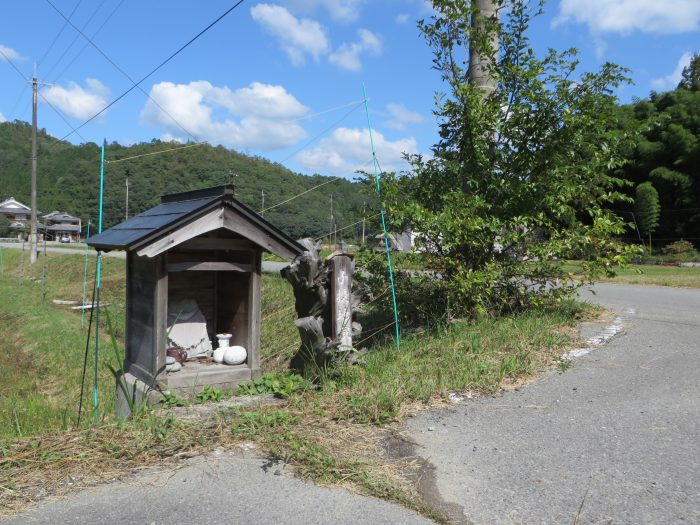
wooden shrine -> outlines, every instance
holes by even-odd
[[[228,389],[260,375],[260,313],[261,257],[264,250],[286,259],[293,259],[303,251],[303,247],[256,213],[235,199],[233,185],[163,196],[160,204],[87,240],[87,244],[101,251],[126,250],[126,309],[124,378],[130,387],[137,385],[142,397],[153,391],[174,390],[183,395],[192,395],[208,384]],[[166,373],[166,348],[170,346],[168,326],[179,313],[167,310],[182,301],[195,304],[206,323],[206,333],[212,342],[219,333],[232,333],[231,344],[243,346],[247,351],[247,360],[241,365],[216,364],[209,359],[188,360],[178,373]],[[175,296],[181,301],[174,303]]]

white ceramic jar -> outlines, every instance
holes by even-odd
[[[247,357],[247,352],[245,348],[241,346],[233,346],[225,349],[223,360],[225,364],[233,365],[237,365],[241,364],[245,362]]]

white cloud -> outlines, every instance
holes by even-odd
[[[382,48],[382,44],[379,36],[366,29],[358,29],[359,40],[350,44],[346,43],[341,44],[337,51],[331,53],[328,58],[330,62],[344,69],[352,71],[357,71],[361,70],[362,66],[360,59],[360,54],[364,53],[368,53],[372,55],[380,55]]]
[[[401,130],[405,130],[408,124],[418,124],[423,121],[423,117],[418,113],[410,110],[403,105],[399,104],[389,103],[386,107],[391,117],[388,121],[385,122],[385,125],[394,129]]]
[[[395,22],[398,24],[405,24],[407,23],[409,19],[409,15],[404,13],[400,14],[395,17]]]
[[[4,122],[8,121],[7,120],[3,113],[1,111],[0,114],[0,123]]]
[[[110,92],[108,88],[97,79],[87,78],[85,82],[86,86],[83,87],[74,82],[69,82],[68,87],[64,87],[57,85],[51,85],[42,91],[43,98],[67,115],[76,119],[85,120],[91,117],[107,105]]]
[[[651,86],[656,90],[662,91],[663,90],[669,90],[674,88],[678,85],[682,78],[683,69],[690,65],[692,56],[690,52],[685,52],[680,58],[673,72],[667,76],[656,78],[651,81]]]
[[[371,148],[368,130],[349,128],[338,128],[329,137],[322,139],[316,147],[302,151],[294,157],[297,162],[308,170],[326,174],[330,173],[346,175],[351,175],[359,169],[371,170]],[[395,141],[388,140],[380,133],[374,130],[373,137],[377,157],[383,170],[388,171],[409,167],[403,158],[403,153],[417,153],[417,144],[415,139],[411,137],[399,139]]]
[[[330,46],[327,38],[325,29],[319,22],[309,19],[298,19],[285,8],[277,5],[269,4],[258,4],[251,9],[251,16],[258,23],[270,34],[276,38],[294,65],[300,65],[304,63],[307,55],[312,56],[316,60],[328,52]]]
[[[15,50],[9,47],[0,44],[0,61],[5,61],[7,57],[7,59],[14,61],[19,61],[27,59]]]
[[[292,145],[306,136],[304,129],[289,119],[300,118],[308,112],[307,108],[281,86],[264,84],[256,82],[247,87],[233,90],[227,87],[216,87],[207,81],[194,81],[187,84],[178,84],[167,82],[156,83],[151,89],[150,96],[176,120],[199,139],[232,147],[268,150],[279,149]],[[182,140],[184,133],[178,124],[149,100],[142,111],[140,118],[142,123],[164,128],[168,140]]]
[[[366,0],[286,0],[291,9],[306,12],[314,12],[317,8],[322,7],[325,9],[333,20],[341,22],[355,22],[359,16],[359,10]]]
[[[700,25],[700,0],[676,0],[670,1],[648,0],[589,0],[585,2],[578,0],[561,0],[559,7],[559,13],[553,21],[554,26],[571,21],[586,24],[593,33],[619,33],[626,34],[636,30],[644,32],[660,34],[670,34],[686,32],[696,30]]]

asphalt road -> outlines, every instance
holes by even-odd
[[[282,466],[254,458],[243,458],[227,453],[217,453],[191,461],[186,467],[176,471],[162,471],[143,474],[124,482],[118,482],[91,488],[63,500],[43,504],[29,513],[7,520],[7,525],[41,524],[48,525],[106,525],[117,524],[150,525],[217,525],[252,524],[267,525],[290,524],[364,524],[373,525],[399,523],[413,525],[427,525],[431,522],[399,506],[371,498],[352,494],[344,490],[324,488],[297,479]]]
[[[85,255],[85,245],[74,245],[70,248],[58,243],[49,243],[45,250],[50,253],[58,253],[76,255]],[[263,273],[273,273],[278,274],[280,270],[290,264],[287,262],[263,261],[261,269]],[[121,251],[109,251],[102,255],[121,259],[125,259],[125,252]],[[22,249],[22,243],[16,243],[0,242],[0,248]],[[87,253],[91,256],[95,256],[97,252],[91,248]],[[26,243],[24,247],[28,255],[29,245]],[[43,245],[40,245],[40,252],[43,251]]]
[[[434,465],[437,489],[443,499],[462,508],[461,521],[477,524],[572,524],[580,509],[579,524],[700,524],[700,290],[610,285],[596,285],[594,294],[584,290],[581,297],[615,310],[621,318],[622,331],[604,345],[574,360],[572,367],[563,373],[552,372],[535,384],[499,396],[468,401],[448,410],[423,414],[408,423],[409,435],[418,443],[417,452]]]

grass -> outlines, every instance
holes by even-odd
[[[673,265],[636,265],[630,264],[623,268],[615,269],[617,276],[611,279],[601,278],[600,281],[609,283],[618,284],[647,285],[656,286],[700,288],[700,268],[688,267],[681,267]],[[580,264],[575,261],[572,261],[566,264],[566,270],[574,273],[580,272]]]
[[[42,302],[42,286],[39,281],[42,273],[43,255],[31,269],[26,258],[23,279],[19,279],[21,254],[15,250],[3,250],[3,273],[0,277],[0,288],[4,297],[11,298],[0,302],[0,339],[3,343],[0,354],[0,439],[37,435],[52,429],[65,429],[76,417],[80,391],[80,383],[86,338],[86,329],[81,329],[81,313],[51,304],[53,298],[78,301],[82,299],[82,257],[47,254],[47,273],[51,279],[47,287],[46,300]],[[104,260],[104,302],[109,302],[118,326],[115,332],[123,334],[123,285],[118,278],[121,260]],[[101,367],[98,377],[102,414],[112,413],[114,400],[113,382],[107,368]],[[90,374],[87,387],[90,393],[92,381]],[[90,271],[94,272],[94,257],[91,266]],[[85,320],[86,327],[89,317],[87,313]]]
[[[648,285],[675,287],[700,288],[700,268],[657,265],[631,265],[617,271],[617,276],[611,282],[623,284]]]
[[[4,342],[0,355],[0,509],[14,513],[43,494],[57,494],[164,461],[175,461],[219,447],[233,447],[253,440],[262,452],[293,464],[302,477],[395,501],[441,522],[446,518],[420,500],[412,481],[418,465],[413,458],[391,458],[383,443],[396,432],[396,424],[421,407],[444,403],[452,392],[491,393],[526,380],[545,367],[555,366],[574,334],[571,328],[588,310],[579,303],[566,303],[557,309],[446,325],[427,332],[405,333],[399,350],[392,344],[376,347],[364,357],[365,365],[320,372],[316,389],[295,391],[279,406],[250,410],[236,409],[223,412],[207,424],[184,423],[145,409],[129,422],[116,422],[110,415],[114,397],[114,381],[106,367],[100,369],[101,417],[96,426],[75,428],[86,330],[80,328],[80,314],[50,303],[53,298],[79,300],[82,296],[82,257],[49,253],[46,303],[41,301],[41,263],[25,270],[25,279],[19,279],[20,252],[4,249],[4,273],[0,278],[2,294],[18,300],[0,302],[0,336]],[[277,275],[263,276],[261,345],[264,370],[283,374],[298,345],[291,287]],[[104,259],[103,300],[110,302],[118,337],[123,329],[124,260]],[[105,358],[112,356],[106,336],[103,345]],[[81,480],[68,487],[65,481],[69,476]]]

